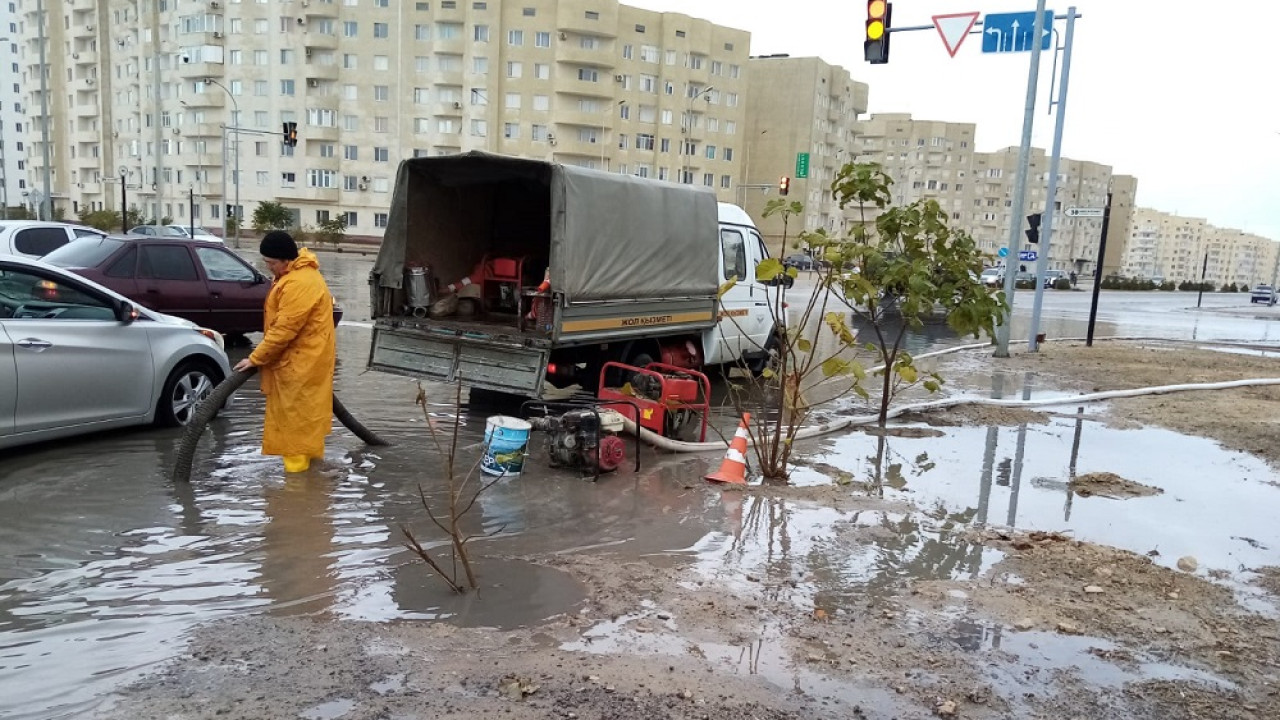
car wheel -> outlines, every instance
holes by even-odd
[[[175,427],[184,425],[192,419],[199,403],[206,398],[220,381],[219,377],[204,364],[196,361],[182,362],[170,375],[165,383],[156,407],[155,418],[156,424],[164,426]]]

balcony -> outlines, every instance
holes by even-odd
[[[198,62],[193,63],[178,63],[176,68],[179,75],[185,79],[196,79],[208,77],[219,79],[223,77],[226,71],[224,63]]]
[[[463,114],[463,103],[459,101],[455,102],[441,102],[436,104],[433,111],[435,115],[439,116],[456,117],[461,117]]]
[[[72,53],[71,57],[76,65],[96,65],[98,60],[98,55],[96,51],[90,50],[83,50],[81,51]]]
[[[432,50],[435,55],[465,55],[467,48],[467,41],[460,37],[444,39],[434,39],[432,45]]]
[[[339,78],[340,68],[336,63],[323,64],[315,62],[307,61],[305,68],[305,75],[307,79],[336,80]]]
[[[312,33],[308,32],[303,39],[303,45],[305,50],[317,49],[324,50],[337,50],[339,43],[338,35],[330,34]]]
[[[557,5],[556,19],[557,29],[564,32],[608,37],[616,37],[613,33],[618,27],[618,14],[617,5],[613,4],[609,7],[601,7],[597,12],[597,19],[588,19],[584,10],[587,6],[595,10],[595,3],[565,2]],[[562,41],[568,38],[556,38]]]
[[[300,125],[298,129],[299,140],[307,141],[314,140],[331,141],[335,141],[339,139],[340,131],[338,127],[332,126],[326,126]]]
[[[563,78],[555,80],[555,88],[557,93],[590,97],[614,99],[616,88],[612,75],[607,76],[607,81],[602,71],[600,80],[596,82],[578,80],[576,76],[569,78]]]
[[[571,137],[563,137],[558,134],[554,151],[556,155],[572,155],[599,159],[602,151],[602,145],[598,142],[591,142],[578,139],[576,133]],[[609,153],[606,148],[605,153]]]
[[[569,41],[556,44],[555,49],[555,61],[562,63],[567,63],[600,68],[613,68],[613,55],[601,47],[593,48],[582,48],[572,37]]]
[[[195,108],[208,108],[212,107],[223,108],[227,105],[226,94],[222,91],[215,87],[206,92],[200,93],[195,93],[184,96],[183,101],[187,106]]]
[[[280,200],[288,200],[321,203],[338,204],[341,199],[341,191],[337,188],[315,188],[298,186],[281,188],[275,193]]]
[[[87,195],[99,195],[103,193],[103,186],[101,183],[93,182],[86,182],[82,183],[78,183],[76,189],[82,196]]]
[[[563,125],[570,125],[597,128],[607,128],[612,127],[614,115],[612,112],[606,112],[610,108],[599,111],[591,112],[573,110],[557,111],[553,116],[556,123]]]
[[[97,102],[83,102],[75,106],[75,114],[77,117],[88,118],[99,117],[100,111]]]

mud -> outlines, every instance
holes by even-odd
[[[1068,485],[1073,492],[1082,497],[1100,496],[1115,499],[1126,499],[1138,497],[1147,497],[1163,493],[1162,489],[1128,480],[1110,472],[1097,472],[1078,476],[1070,481]]]
[[[169,552],[208,568],[202,582],[181,591],[229,596],[198,628],[166,637],[170,658],[92,709],[101,718],[615,718],[1136,718],[1275,718],[1280,679],[1280,576],[1268,548],[1280,546],[1271,512],[1280,496],[1263,462],[1196,437],[1127,427],[1148,422],[1219,440],[1215,412],[1280,418],[1267,401],[1234,392],[1196,395],[1210,411],[1167,415],[1169,396],[1101,406],[1077,413],[959,409],[898,424],[887,434],[860,432],[797,444],[795,485],[721,489],[700,479],[721,457],[674,458],[646,451],[642,474],[618,473],[593,483],[536,469],[498,486],[482,501],[474,532],[503,531],[474,545],[482,590],[459,598],[398,547],[395,527],[430,528],[417,507],[416,484],[438,458],[420,442],[373,453],[349,452],[316,483],[282,485],[252,475],[255,465],[231,451],[217,457],[217,480],[174,500],[192,527],[119,553],[132,557]],[[1023,380],[1031,372],[1037,392],[1188,382],[1205,374],[1270,375],[1267,358],[1196,351],[1169,363],[1165,348],[1107,346],[1105,374],[1088,351],[1051,343],[1039,357],[1017,356],[998,368]],[[991,375],[972,372],[972,359],[958,358],[949,392],[991,393]],[[386,392],[380,431],[397,431],[391,416],[421,419],[409,396]],[[1077,490],[1103,488],[1163,490],[1120,502]],[[240,604],[214,572],[239,573]],[[121,523],[121,534],[148,525],[145,517]],[[454,420],[444,407],[432,419]]]

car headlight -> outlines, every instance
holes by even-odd
[[[210,329],[201,327],[196,327],[195,330],[216,343],[220,350],[225,351],[225,342],[222,334]]]

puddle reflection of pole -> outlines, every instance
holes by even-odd
[[[1016,525],[1017,510],[1020,491],[1020,479],[1022,474],[1027,427],[1027,423],[1023,422],[1019,426],[1017,443],[1012,476],[1012,485],[1007,520],[1007,525],[1012,528]],[[1029,371],[1025,376],[1022,397],[1024,401],[1030,399],[1033,375]]]
[[[980,493],[975,521],[977,526],[981,527],[986,525],[988,515],[990,495],[995,467],[995,458],[998,440],[999,428],[995,425],[990,425],[987,430],[987,434],[980,483]],[[995,374],[993,379],[992,399],[999,399],[1003,397],[1003,382],[1004,378],[1002,374]]]
[[[1078,457],[1084,416],[1084,409],[1082,406],[1077,408],[1077,413],[1069,469],[1069,481],[1066,488],[1066,497],[1064,509],[1064,521],[1069,521],[1071,513],[1074,494],[1071,486],[1076,478]]]

